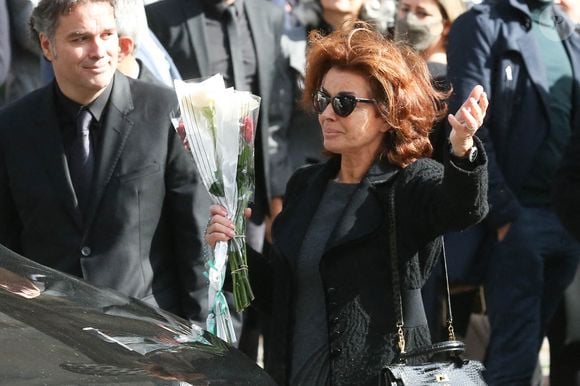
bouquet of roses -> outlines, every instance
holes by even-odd
[[[226,208],[236,229],[236,236],[228,242],[218,242],[207,264],[209,284],[209,313],[207,323],[207,330],[229,342],[236,342],[228,306],[222,290],[228,261],[232,277],[235,308],[239,312],[248,307],[254,297],[249,282],[245,238],[246,219],[243,214],[254,191],[254,149],[255,123],[258,117],[260,98],[247,92],[227,88],[220,74],[198,83],[175,80],[175,88],[181,112],[181,118],[174,120],[174,124],[184,137],[184,142],[192,154],[201,178],[213,202],[221,205]]]

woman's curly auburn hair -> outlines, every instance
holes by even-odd
[[[333,67],[362,74],[368,78],[378,110],[390,128],[385,135],[382,148],[378,156],[386,156],[391,163],[403,167],[420,158],[429,157],[433,151],[429,138],[429,134],[435,122],[443,118],[447,111],[446,99],[449,94],[438,91],[432,86],[431,79],[426,63],[421,57],[404,44],[390,41],[367,23],[357,21],[325,36],[321,32],[314,30],[309,35],[310,46],[308,51],[302,104],[308,110],[312,110],[313,95],[320,88],[325,74]]]

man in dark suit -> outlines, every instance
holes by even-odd
[[[260,115],[255,142],[256,183],[252,215],[246,231],[246,243],[257,251],[262,252],[265,237],[272,220],[282,208],[282,196],[291,171],[287,156],[286,130],[293,103],[288,61],[283,57],[281,49],[281,39],[284,28],[284,11],[269,0],[161,0],[145,7],[149,25],[174,61],[183,79],[205,78],[220,72],[223,76],[227,86],[251,92],[261,97]],[[238,347],[251,356],[256,356],[257,329],[255,328],[257,316],[250,311],[244,316],[244,329]],[[241,335],[239,323],[235,321],[237,336]],[[209,213],[209,198],[207,204]]]
[[[198,183],[193,163],[170,125],[170,116],[177,107],[175,95],[170,89],[130,79],[116,71],[119,49],[113,5],[110,0],[91,0],[84,2],[69,0],[42,0],[34,10],[31,21],[44,55],[52,64],[56,80],[0,110],[0,243],[40,263],[83,278],[96,285],[112,288],[190,319],[199,319],[199,305],[193,295],[197,286],[205,285],[195,273],[198,267],[201,244],[193,209]],[[90,124],[78,126],[75,122],[79,113],[88,117]],[[87,136],[76,134],[79,129],[89,129]]]
[[[255,226],[261,226],[267,216],[274,217],[281,208],[281,200],[290,171],[287,160],[285,130],[292,99],[287,60],[282,56],[280,43],[284,25],[284,13],[282,8],[276,6],[269,0],[162,0],[146,6],[148,24],[173,59],[183,79],[205,78],[220,72],[223,76],[227,86],[233,86],[237,89],[249,91],[261,97],[260,117],[256,139],[256,189],[251,222]],[[256,231],[250,226],[247,242],[256,250],[262,251],[263,230]],[[232,37],[229,24],[235,18],[239,35]],[[229,46],[233,42],[234,50]]]

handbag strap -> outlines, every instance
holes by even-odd
[[[397,245],[396,217],[395,196],[395,189],[396,181],[388,188],[387,199],[387,216],[389,223],[389,248],[392,274],[393,302],[397,315],[396,329],[397,333],[397,343],[401,356],[406,355],[405,347],[406,343],[403,331],[404,326],[403,307],[402,295],[400,281],[398,252]],[[456,341],[454,333],[450,291],[448,276],[447,265],[443,236],[441,236],[442,248],[442,260],[448,309],[447,322],[448,336],[450,341]]]

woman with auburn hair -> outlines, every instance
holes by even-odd
[[[443,96],[432,87],[424,61],[411,50],[390,41],[366,24],[357,23],[338,30],[325,37],[315,31],[311,36],[305,83],[304,102],[317,113],[327,151],[332,155],[326,163],[303,167],[296,172],[288,183],[282,211],[273,225],[273,252],[267,257],[253,255],[249,263],[250,275],[256,296],[255,305],[271,314],[271,330],[268,336],[265,363],[266,369],[280,384],[301,385],[376,385],[381,366],[395,360],[397,355],[395,310],[392,297],[391,258],[399,266],[405,306],[414,307],[414,316],[406,320],[404,331],[408,350],[431,343],[422,307],[420,289],[441,252],[440,235],[447,230],[464,228],[481,220],[487,212],[487,180],[486,157],[480,142],[473,136],[485,117],[487,98],[481,87],[476,87],[459,112],[448,117],[451,127],[449,154],[443,166],[429,158],[431,147],[428,137],[430,127],[444,112]],[[233,225],[223,207],[213,205],[206,239],[211,247],[234,236]],[[388,192],[392,186],[395,194],[396,211],[397,257],[389,254],[389,217],[386,212]]]

